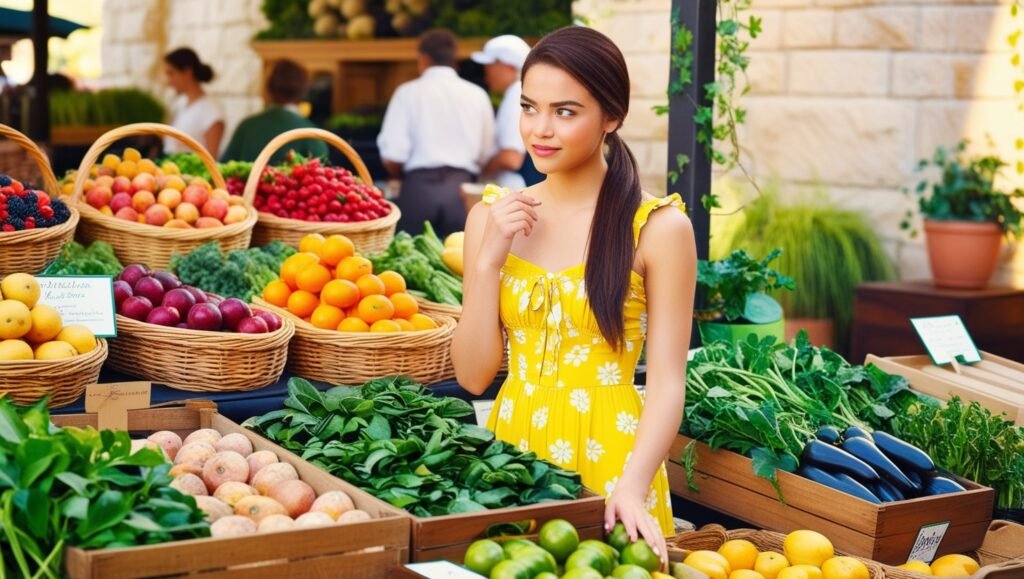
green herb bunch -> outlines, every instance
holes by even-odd
[[[124,268],[117,258],[112,246],[108,243],[101,241],[94,241],[87,247],[75,241],[71,241],[63,246],[56,259],[49,264],[44,271],[44,275],[64,276],[69,275],[104,275],[117,276]]]
[[[795,283],[793,279],[769,268],[768,264],[781,255],[783,250],[777,248],[769,253],[763,260],[758,261],[743,250],[734,250],[727,259],[709,261],[701,260],[698,265],[697,281],[704,291],[707,306],[696,314],[697,319],[713,320],[723,316],[729,323],[743,319],[749,296],[765,293],[781,289],[795,289]]]

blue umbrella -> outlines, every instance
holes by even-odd
[[[26,37],[32,35],[32,12],[5,8],[0,8],[0,37]],[[51,16],[49,18],[48,35],[66,38],[71,32],[89,27],[78,23],[64,19]]]

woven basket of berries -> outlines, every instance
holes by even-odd
[[[306,128],[284,132],[268,143],[254,163],[246,185],[244,196],[252,201],[258,213],[258,221],[253,233],[253,244],[264,245],[275,239],[297,247],[303,237],[310,234],[332,235],[339,234],[348,237],[360,253],[371,253],[385,250],[393,237],[400,214],[398,207],[384,199],[382,193],[375,188],[368,170],[356,151],[343,138],[322,129]],[[270,157],[285,145],[297,139],[321,139],[343,153],[355,167],[357,176],[341,167],[325,167],[317,159],[295,165],[288,171],[268,167]]]
[[[59,187],[47,157],[31,139],[14,129],[0,123],[0,135],[17,144],[31,156],[42,175],[44,190],[36,190],[9,176],[0,174],[0,278],[8,274],[18,272],[38,273],[58,255],[63,245],[72,240],[79,220],[79,212],[59,199]]]
[[[172,254],[187,254],[204,243],[216,241],[224,251],[248,248],[256,218],[250,199],[230,195],[214,159],[200,143],[170,126],[154,123],[136,123],[105,132],[87,151],[76,173],[71,195],[82,216],[78,234],[84,241],[102,240],[112,245],[122,263],[141,263],[157,269],[167,269]],[[139,135],[168,136],[182,141],[197,154],[209,172],[212,184],[196,177],[187,183],[173,162],[159,166],[132,148],[125,149],[123,158],[108,153],[98,165],[99,156],[111,145],[124,138]]]

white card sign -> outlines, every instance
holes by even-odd
[[[405,568],[429,579],[481,579],[483,576],[447,561],[434,561],[436,562],[406,564]]]
[[[495,401],[493,400],[476,400],[471,402],[475,411],[475,415],[478,426],[483,427],[487,426]]]
[[[946,532],[951,523],[947,521],[923,526],[920,530],[918,535],[908,557],[908,561],[920,561],[929,563],[933,560]]]
[[[969,364],[979,362],[983,359],[961,318],[956,315],[931,317],[914,318],[910,320],[935,364],[940,365],[950,364],[959,361],[957,357],[962,357],[962,361]]]
[[[39,302],[55,308],[60,314],[64,325],[78,324],[87,327],[98,337],[116,337],[117,329],[111,276],[60,276],[46,277],[36,277],[41,291]]]

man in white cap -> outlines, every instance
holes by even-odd
[[[519,126],[521,110],[521,69],[531,48],[525,41],[514,35],[503,35],[490,39],[480,52],[473,53],[471,59],[485,67],[485,82],[493,93],[502,94],[503,98],[496,115],[495,132],[496,153],[483,168],[482,175],[500,185],[515,190],[523,189],[526,185],[519,171],[526,157],[526,149],[521,137]]]

